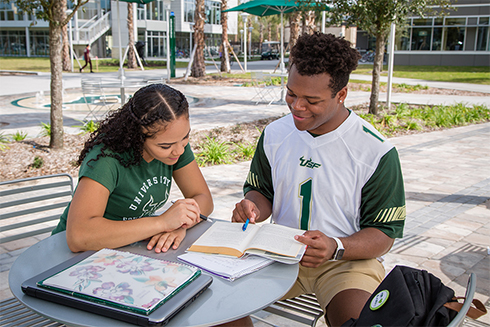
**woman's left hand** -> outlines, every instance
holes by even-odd
[[[152,237],[148,243],[147,248],[148,250],[152,250],[154,248],[155,253],[167,252],[172,246],[172,249],[177,249],[180,244],[184,238],[186,234],[186,230],[184,228],[180,228],[170,232],[166,232],[157,234]]]

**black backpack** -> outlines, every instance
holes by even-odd
[[[358,319],[351,319],[341,326],[381,326],[385,327],[392,326],[447,326],[452,319],[459,313],[449,308],[444,305],[455,301],[457,307],[457,300],[452,289],[444,285],[439,278],[424,270],[420,270],[404,266],[395,266],[373,293],[364,307]]]

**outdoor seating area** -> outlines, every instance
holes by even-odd
[[[279,95],[281,89],[277,86],[273,85],[272,81],[272,77],[270,73],[268,73],[257,71],[251,71],[251,82],[253,87],[256,92],[255,96],[251,100],[256,105],[260,103],[267,103],[267,105],[271,105],[273,102],[277,102],[281,99]]]

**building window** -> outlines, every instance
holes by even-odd
[[[165,10],[164,4],[163,0],[157,0],[147,4],[146,11],[148,21],[149,20],[166,21]]]
[[[184,21],[187,22],[194,22],[195,3],[195,1],[193,0],[185,0],[184,3]]]
[[[36,56],[49,56],[49,31],[33,31],[31,30],[29,34],[30,36],[30,49],[31,55]]]
[[[488,51],[490,50],[489,43],[489,25],[490,17],[479,17],[477,32],[476,45],[476,50],[479,51]]]
[[[146,46],[147,44],[148,57],[166,57],[166,51],[165,53],[166,43],[166,34],[165,32],[157,31],[148,31],[147,34],[147,39]]]
[[[408,30],[401,36],[396,38],[396,50],[423,51],[461,51],[466,50],[489,51],[489,27],[490,17],[486,16],[473,16],[469,17],[456,17],[412,18],[408,19]],[[474,42],[465,49],[465,41]]]
[[[10,56],[25,56],[27,55],[25,46],[26,42],[25,31],[7,31],[3,30],[5,31],[0,31],[0,54]]]

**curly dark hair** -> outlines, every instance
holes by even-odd
[[[128,167],[139,164],[142,160],[143,146],[146,139],[151,137],[161,130],[160,124],[170,122],[182,116],[189,117],[188,102],[185,96],[179,91],[167,85],[161,84],[151,84],[138,90],[130,100],[120,108],[114,112],[101,122],[97,130],[91,134],[80,154],[77,164],[81,164],[91,149],[102,143],[101,153],[93,160],[96,161],[101,157],[105,157],[109,156],[117,159],[124,167]],[[130,154],[123,158],[122,153]]]
[[[326,73],[330,75],[331,80],[329,86],[332,90],[332,98],[348,83],[350,73],[356,69],[358,62],[361,57],[358,51],[351,47],[351,43],[342,37],[337,37],[332,34],[325,34],[316,32],[310,35],[308,34],[301,35],[291,50],[290,55],[290,68],[294,65],[300,75],[309,76]]]

